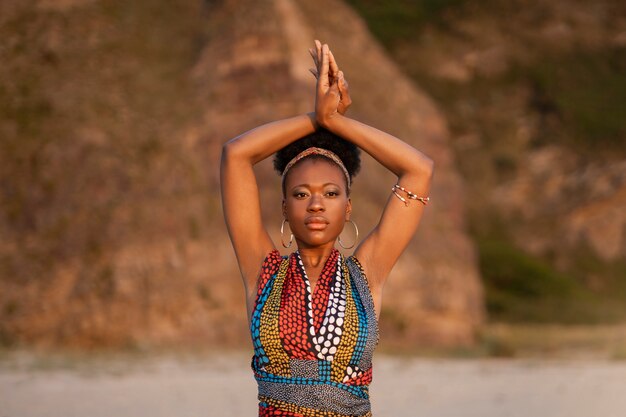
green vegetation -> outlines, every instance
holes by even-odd
[[[594,292],[582,283],[572,278],[572,274],[557,272],[549,262],[534,256],[530,256],[506,241],[488,240],[478,240],[480,256],[480,268],[485,283],[487,307],[491,320],[511,322],[559,323],[565,324],[615,322],[626,320],[626,302],[616,294]]]
[[[620,361],[626,360],[626,326],[622,324],[609,324],[577,325],[569,324],[492,322],[484,325],[477,329],[476,344],[465,346],[460,345],[447,347],[389,343],[389,337],[380,346],[381,351],[388,354],[426,357],[467,359],[472,358],[557,358],[561,359],[574,358],[578,359],[582,357]]]
[[[577,325],[504,323],[500,322],[487,325],[480,329],[478,337],[480,344],[471,352],[475,355],[483,355],[495,357],[549,357],[566,358],[571,355],[578,357],[582,355],[613,360],[624,360],[626,349],[626,328],[623,324],[615,325]]]
[[[523,81],[533,86],[535,96],[530,105],[532,110],[539,113],[552,113],[560,122],[555,126],[546,126],[547,130],[543,134],[544,138],[555,137],[571,146],[587,151],[607,148],[623,153],[626,130],[626,107],[623,102],[626,95],[626,54],[623,49],[607,48],[606,50],[592,51],[581,50],[558,55],[544,55],[530,66],[518,67],[513,72]]]
[[[373,0],[347,0],[355,9],[364,16],[371,30],[379,39],[382,43],[388,46],[399,40],[410,40],[418,37],[422,28],[426,24],[444,24],[443,16],[446,11],[464,4],[466,0],[424,0],[420,1],[400,0],[379,1]]]
[[[467,82],[457,83],[433,76],[419,59],[400,63],[425,89],[437,99],[447,114],[453,127],[462,134],[473,121],[459,107],[476,106],[480,108],[499,107],[497,100],[498,92],[509,98],[514,97],[520,89],[529,89],[531,93],[525,105],[528,113],[540,119],[541,125],[533,142],[538,145],[556,141],[584,152],[625,154],[623,143],[626,132],[626,108],[622,98],[626,96],[626,54],[623,47],[607,45],[592,47],[580,46],[573,48],[542,45],[541,39],[529,39],[524,31],[507,30],[510,65],[504,73],[488,76],[476,74]],[[477,42],[476,48],[485,47],[460,30],[457,23],[487,17],[504,22],[505,16],[513,15],[515,5],[494,1],[471,6],[463,0],[434,0],[417,2],[398,0],[379,2],[364,0],[349,0],[355,9],[364,17],[372,33],[395,55],[398,46],[412,45],[417,57],[422,45],[448,39],[440,45],[444,49],[449,41]],[[430,31],[428,42],[421,39],[426,28],[437,28]],[[489,129],[481,126],[489,134]],[[536,16],[537,23],[542,19]]]
[[[471,193],[481,195],[513,178],[528,148],[554,144],[564,145],[589,159],[626,158],[626,148],[623,144],[626,133],[626,54],[623,47],[611,42],[586,42],[585,36],[568,16],[557,16],[549,6],[540,2],[526,2],[522,13],[517,3],[494,1],[470,4],[461,0],[413,2],[398,0],[383,2],[364,0],[349,1],[364,18],[371,30],[408,74],[435,99],[447,118],[454,137],[475,136],[474,146],[457,148],[459,168],[467,179]],[[496,210],[483,207],[484,203],[469,201],[470,232],[477,243],[480,259],[479,265],[485,284],[488,313],[491,320],[512,323],[600,323],[626,320],[626,262],[622,260],[608,262],[598,258],[590,248],[573,249],[565,256],[569,261],[557,265],[556,257],[550,253],[542,257],[526,253],[513,242],[514,228],[523,226],[510,224],[499,218]],[[438,66],[429,62],[430,56],[458,66],[461,75],[457,78],[442,76]],[[507,342],[488,336],[484,340],[486,350],[506,356],[511,350]],[[553,219],[541,219],[523,227],[535,227],[538,233],[556,233]],[[539,28],[555,28],[559,24],[571,31],[564,35],[543,35]],[[609,23],[603,21],[602,27],[580,26],[598,36]],[[520,125],[527,130],[529,138],[519,139]],[[482,70],[490,64],[500,65],[499,70]],[[475,60],[465,67],[464,54]],[[496,51],[499,55],[481,55],[481,51]]]
[[[470,233],[474,236],[479,255],[479,266],[485,288],[486,303],[489,319],[494,322],[522,324],[584,324],[617,323],[626,321],[626,261],[622,259],[608,261],[600,259],[590,247],[580,245],[569,254],[565,263],[558,268],[554,253],[539,256],[527,253],[514,243],[513,234],[503,218],[494,210],[484,210],[479,213],[470,213]],[[550,221],[542,226],[543,233],[553,233]]]
[[[0,53],[0,122],[3,134],[0,144],[0,163],[2,175],[13,180],[0,190],[0,198],[7,203],[0,206],[0,222],[6,222],[8,239],[27,240],[34,235],[39,245],[31,245],[11,262],[10,276],[39,276],[29,271],[37,261],[60,262],[65,258],[75,256],[97,258],[111,233],[107,232],[113,212],[129,202],[128,195],[148,195],[157,191],[150,190],[148,181],[130,177],[129,164],[136,166],[135,172],[150,172],[153,162],[167,155],[176,155],[179,146],[170,139],[201,114],[200,107],[196,105],[193,85],[189,80],[189,68],[195,63],[206,36],[202,5],[178,1],[154,1],[102,2],[61,9],[20,5],[11,10],[0,33],[11,41]],[[0,270],[9,269],[8,263],[0,259]],[[84,198],[94,194],[107,198]]]

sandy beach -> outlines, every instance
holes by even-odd
[[[218,354],[109,358],[81,360],[38,358],[25,354],[19,354],[3,359],[0,365],[0,417],[140,417],[256,416],[256,386],[249,366],[249,355],[243,351]],[[415,416],[440,417],[524,417],[531,416],[570,417],[623,417],[626,413],[626,362],[595,360],[485,359],[431,359],[393,356],[378,354],[374,363],[374,381],[371,387],[373,410],[375,417]]]

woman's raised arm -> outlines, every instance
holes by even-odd
[[[253,169],[253,165],[263,160],[290,143],[316,130],[315,115],[311,113],[265,124],[240,135],[224,144],[222,150],[220,172],[221,195],[225,220],[230,238],[233,245],[246,290],[248,295],[256,291],[257,276],[264,258],[275,246],[262,222],[258,186]]]
[[[340,114],[336,111],[338,98],[338,86],[342,81],[332,84],[328,81],[329,61],[329,48],[323,44],[316,97],[316,119],[319,125],[352,142],[365,151],[388,169],[398,176],[397,184],[420,197],[428,196],[432,179],[434,163],[431,159],[410,145],[389,134]],[[416,231],[424,210],[424,204],[417,200],[406,199],[410,204],[406,205],[390,190],[394,184],[389,184],[389,197],[379,223],[355,250],[354,254],[363,264],[366,274],[379,288],[383,285],[396,261],[405,249]]]

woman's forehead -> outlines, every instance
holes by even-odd
[[[292,187],[300,184],[319,185],[323,185],[329,183],[340,185],[345,183],[344,174],[340,167],[331,161],[319,158],[306,158],[294,165],[287,174],[286,185]]]

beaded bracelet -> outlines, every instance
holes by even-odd
[[[395,196],[399,198],[405,205],[405,206],[409,206],[410,202],[408,201],[400,195],[399,195],[397,191],[398,189],[406,193],[408,198],[410,199],[417,200],[424,204],[425,205],[427,205],[431,198],[427,197],[420,197],[404,188],[398,184],[395,184],[392,188],[392,190]]]

